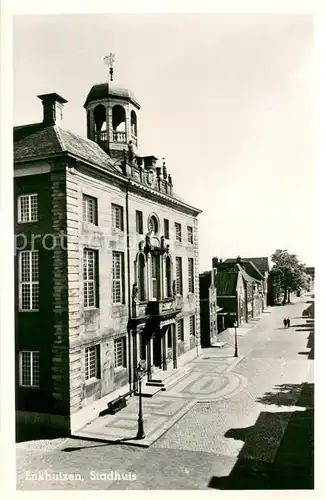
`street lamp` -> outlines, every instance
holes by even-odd
[[[138,426],[138,430],[137,434],[136,439],[141,439],[145,438],[144,426],[143,424],[142,403],[141,382],[143,377],[144,377],[146,370],[145,366],[146,362],[144,360],[140,360],[138,365],[136,369],[136,377],[139,384],[139,405]]]
[[[235,334],[235,346],[234,357],[238,357],[238,347],[237,334],[238,322],[236,321],[234,322]]]

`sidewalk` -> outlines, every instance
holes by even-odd
[[[84,438],[109,442],[130,444],[144,447],[148,447],[160,437],[193,407],[199,402],[209,402],[232,398],[241,391],[247,384],[246,377],[233,373],[234,368],[242,361],[243,356],[234,357],[234,329],[227,329],[219,334],[219,342],[212,347],[202,349],[202,354],[185,365],[181,372],[176,371],[165,391],[159,391],[150,398],[142,398],[143,406],[143,415],[146,438],[141,440],[137,440],[139,398],[134,396],[129,399],[127,407],[121,410],[115,415],[107,415],[95,418],[78,430],[72,433],[73,437]],[[259,325],[259,318],[238,327],[238,335],[242,337]]]

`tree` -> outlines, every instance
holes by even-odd
[[[290,293],[298,291],[306,286],[306,276],[304,264],[300,263],[296,255],[288,253],[288,250],[277,249],[272,256],[271,259],[274,265],[271,271],[272,278],[279,292],[284,294],[283,303],[289,302]]]

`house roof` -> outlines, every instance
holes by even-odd
[[[100,83],[93,85],[87,96],[86,100],[84,104],[84,108],[91,101],[104,99],[110,97],[117,97],[121,99],[132,101],[136,106],[139,110],[140,106],[135,96],[132,91],[126,88],[121,87],[114,85],[108,84],[108,82]]]
[[[217,292],[217,296],[234,295],[236,294],[236,289],[238,276],[238,272],[234,272],[230,271],[225,272],[218,270],[215,276],[214,280]]]
[[[21,127],[15,127],[14,132],[14,161],[19,161],[40,158],[59,153],[66,152],[70,153],[80,158],[105,168],[117,174],[118,170],[112,166],[112,160],[97,143],[54,125],[40,128],[39,124],[32,124]]]
[[[269,271],[269,264],[268,257],[255,257],[253,258],[242,258],[240,259],[244,262],[252,262],[260,272],[264,272]],[[227,259],[223,262],[229,263],[237,261],[236,257],[231,259]]]

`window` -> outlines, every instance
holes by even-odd
[[[123,269],[123,253],[119,252],[113,252],[113,263],[112,267],[113,271],[113,285],[112,283],[113,291],[113,303],[118,304],[123,303],[123,278],[124,274]]]
[[[97,290],[97,251],[88,249],[84,249],[83,277],[84,283],[84,308],[93,308],[97,307],[97,296],[96,298]]]
[[[181,224],[177,223],[175,223],[176,240],[176,241],[181,242],[182,240]]]
[[[36,311],[39,309],[39,255],[38,251],[20,251],[19,256],[19,307],[21,311],[31,310]]]
[[[124,367],[126,367],[126,337],[122,337],[114,340],[114,348],[115,364],[115,368]]]
[[[118,205],[112,204],[112,224],[114,229],[120,229],[122,232],[123,230],[123,207]]]
[[[91,197],[87,195],[83,195],[83,222],[97,225],[97,199],[93,197]]]
[[[148,229],[149,233],[152,233],[157,234],[159,229],[159,227],[158,220],[156,216],[153,215],[149,218],[148,223]]]
[[[152,255],[151,258],[151,270],[152,290],[152,300],[157,300],[159,297],[159,257],[156,255]]]
[[[18,197],[18,223],[35,222],[38,220],[38,194],[28,194],[26,195],[22,195]]]
[[[193,244],[193,228],[189,226],[187,228],[187,238],[189,243]]]
[[[94,345],[96,346],[89,347],[85,349],[85,380],[89,380],[95,378],[100,379],[100,345]]]
[[[139,297],[140,301],[145,301],[146,299],[145,286],[145,258],[142,252],[139,256],[138,261],[138,281]]]
[[[168,219],[164,219],[164,237],[165,239],[169,239],[169,221]]]
[[[193,314],[191,317],[190,315],[189,322],[189,332],[191,336],[195,336],[195,317]]]
[[[194,262],[193,258],[188,258],[188,291],[192,293],[194,293]]]
[[[37,351],[20,351],[20,371],[19,375],[20,379],[20,385],[22,386],[35,387],[39,387],[40,379],[39,353],[38,351]]]
[[[167,298],[172,296],[172,285],[171,287],[172,277],[171,260],[170,256],[168,256],[166,257],[165,268],[165,295]]]
[[[140,211],[136,210],[136,232],[139,234],[143,234],[143,213]]]
[[[177,321],[177,340],[179,341],[183,341],[184,339],[184,320],[182,319]]]
[[[182,258],[180,257],[176,257],[176,292],[178,295],[182,295],[183,291],[182,282]]]

